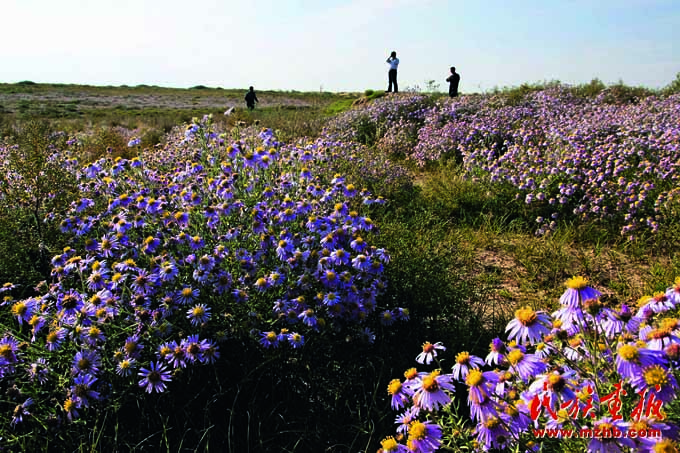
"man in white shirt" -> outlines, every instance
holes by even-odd
[[[388,73],[388,88],[387,92],[392,92],[392,87],[394,84],[394,92],[397,93],[398,91],[397,76],[397,69],[399,62],[399,60],[395,51],[392,51],[390,56],[386,61],[390,66]]]

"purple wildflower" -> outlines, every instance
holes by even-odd
[[[515,311],[515,318],[508,323],[506,330],[508,332],[508,340],[516,339],[519,343],[523,344],[527,342],[533,344],[540,341],[542,335],[550,332],[550,328],[551,322],[550,317],[542,312],[536,312],[529,307],[523,307]]]
[[[416,362],[429,365],[437,355],[437,350],[445,351],[447,349],[439,342],[432,344],[429,342],[424,342],[422,351],[416,358]]]
[[[74,383],[70,390],[71,396],[77,408],[85,407],[88,408],[90,404],[90,399],[97,400],[100,398],[100,394],[92,389],[91,387],[98,379],[89,374],[83,374],[78,376],[74,379]]]
[[[453,378],[457,380],[465,380],[468,374],[469,370],[474,369],[478,369],[485,364],[484,360],[478,357],[471,355],[467,352],[462,352],[456,355],[456,364],[453,366],[452,371]]]
[[[193,307],[187,311],[187,317],[190,321],[192,325],[197,326],[207,322],[210,318],[210,313],[211,309],[204,304],[198,304]]]
[[[138,374],[142,378],[139,382],[139,386],[146,389],[144,390],[148,393],[154,392],[162,393],[166,388],[165,382],[171,381],[171,376],[169,371],[162,363],[151,361],[148,369],[146,368],[141,368]]]
[[[450,396],[444,390],[451,392],[455,391],[453,384],[451,382],[453,378],[449,375],[441,375],[439,370],[436,370],[431,373],[422,373],[419,380],[412,386],[413,394],[413,401],[415,406],[429,411],[436,410],[441,406],[446,406],[451,400]]]

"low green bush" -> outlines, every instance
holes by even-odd
[[[34,285],[49,278],[50,257],[64,246],[65,240],[50,216],[53,212],[63,210],[74,200],[78,192],[74,179],[59,161],[53,158],[55,151],[64,146],[66,139],[64,135],[54,133],[46,122],[30,121],[17,130],[4,146],[0,146],[0,230],[0,282],[10,281],[21,282],[23,294],[30,293]]]
[[[128,139],[112,128],[99,127],[93,133],[85,138],[83,144],[83,158],[85,162],[93,161],[103,157],[112,157],[131,158],[137,155],[137,149],[132,147],[128,147]]]
[[[675,94],[680,94],[680,73],[678,73],[675,79],[666,86],[663,90],[664,94],[670,95]]]

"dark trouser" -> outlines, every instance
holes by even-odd
[[[456,91],[452,90],[449,91],[449,96],[453,98],[453,97],[457,97],[458,95],[457,89]]]
[[[390,69],[388,72],[388,92],[392,92],[392,87],[394,84],[394,92],[396,93],[398,92],[397,75],[397,70],[395,69]]]
[[[253,110],[255,107],[254,101],[253,103],[247,102],[247,107],[249,110]]]

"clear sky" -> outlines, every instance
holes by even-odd
[[[144,84],[176,87],[207,86],[239,89],[253,84],[258,90],[349,91],[386,88],[389,51],[398,51],[400,88],[426,86],[426,81],[435,80],[444,91],[450,66],[456,66],[461,78],[462,93],[557,79],[570,84],[587,82],[596,77],[606,83],[619,82],[656,88],[669,84],[680,70],[680,0],[199,0],[1,0],[0,5],[0,82],[32,81],[100,85]]]

